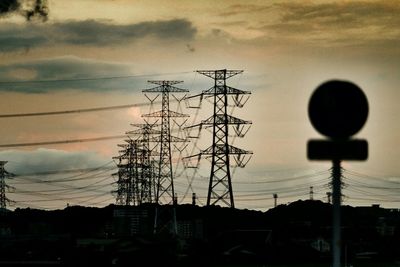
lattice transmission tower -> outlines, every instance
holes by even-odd
[[[188,97],[212,98],[213,111],[213,115],[199,124],[187,128],[198,127],[202,128],[207,127],[212,127],[212,145],[198,154],[184,158],[189,161],[193,158],[200,159],[203,155],[211,159],[211,171],[209,181],[207,200],[207,206],[212,205],[221,204],[233,208],[235,207],[232,186],[231,166],[244,167],[250,159],[252,152],[235,147],[230,142],[230,129],[233,128],[234,135],[238,137],[244,137],[248,131],[252,122],[234,117],[228,114],[228,106],[243,107],[249,98],[250,92],[241,90],[231,87],[226,84],[226,80],[234,76],[243,72],[242,70],[201,70],[197,72],[206,76],[214,80],[214,86],[207,90],[205,90],[199,95]],[[229,103],[230,96],[234,104]]]
[[[13,175],[5,170],[5,164],[9,161],[0,161],[0,210],[2,211],[6,210],[7,206],[7,202],[8,203],[14,202],[12,201],[6,197],[6,188],[8,189],[12,188],[6,183],[5,179],[7,178],[11,178]]]
[[[155,202],[158,203],[164,202],[167,204],[176,202],[173,178],[172,162],[171,147],[171,143],[176,142],[186,142],[186,140],[171,135],[171,119],[188,117],[190,116],[170,110],[170,93],[181,93],[188,92],[188,90],[175,87],[173,85],[184,82],[182,81],[167,81],[163,80],[161,81],[147,81],[150,83],[158,85],[157,87],[143,90],[144,93],[156,93],[161,94],[161,110],[147,114],[142,115],[142,117],[149,118],[158,118],[161,120],[160,127],[160,134],[158,137],[154,137],[149,141],[157,141],[159,144],[159,161],[158,174],[156,178],[157,179],[156,194]]]
[[[112,157],[120,162],[117,163],[118,168],[118,172],[112,175],[117,177],[117,190],[113,191],[116,195],[116,203],[120,205],[140,205],[144,203],[154,203],[156,191],[154,158],[158,155],[150,145],[150,136],[154,134],[159,134],[158,130],[153,129],[154,125],[144,124],[131,124],[134,126],[140,128],[135,130],[126,132],[128,138],[124,144],[117,145],[122,148],[119,152],[119,156]],[[133,139],[130,137],[136,137]]]
[[[119,151],[120,156],[113,157],[113,159],[119,160],[118,165],[118,172],[113,174],[113,175],[118,177],[117,184],[117,190],[113,192],[116,193],[116,203],[120,205],[137,205],[137,175],[138,177],[137,170],[137,141],[128,139],[130,140],[125,140],[126,143],[117,145],[124,149]]]
[[[137,197],[140,204],[145,203],[154,203],[156,198],[156,188],[154,164],[155,162],[154,158],[158,155],[154,150],[154,146],[151,146],[151,136],[160,134],[159,130],[154,129],[154,125],[147,123],[142,124],[130,124],[133,126],[138,128],[138,129],[131,131],[126,132],[127,135],[137,137],[135,140],[138,144],[136,152],[138,156],[140,162],[138,168],[140,168],[140,172],[136,173],[138,174],[136,178],[137,179],[138,189]]]

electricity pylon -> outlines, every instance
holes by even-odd
[[[127,135],[132,136],[139,136],[135,139],[138,144],[137,151],[138,157],[140,160],[140,165],[138,166],[140,169],[136,178],[138,182],[138,197],[139,203],[154,203],[156,196],[156,184],[154,179],[155,177],[152,165],[152,160],[156,155],[153,148],[150,145],[150,137],[156,134],[160,134],[160,131],[153,129],[154,125],[148,123],[143,124],[130,124],[133,126],[138,128],[138,129],[131,131],[126,132]]]
[[[235,165],[239,167],[244,167],[250,159],[251,151],[247,151],[236,147],[230,144],[229,136],[230,134],[229,130],[232,126],[235,135],[243,138],[250,128],[251,122],[234,117],[228,114],[228,97],[231,96],[233,101],[233,105],[241,108],[247,102],[250,92],[241,90],[227,86],[226,81],[227,79],[243,72],[242,70],[224,70],[202,70],[197,72],[206,76],[214,80],[214,86],[198,95],[190,97],[213,98],[213,115],[199,124],[189,127],[212,127],[212,145],[198,154],[189,156],[184,159],[189,160],[194,157],[200,159],[204,154],[207,158],[211,158],[211,171],[209,181],[207,200],[207,206],[211,205],[222,204],[234,209],[234,197],[232,188],[231,165]],[[233,162],[230,161],[232,156]]]
[[[12,177],[13,175],[5,170],[4,165],[9,161],[0,161],[0,210],[2,211],[6,210],[7,206],[7,203],[11,203],[12,201],[6,197],[6,188],[12,188],[6,184],[5,179],[8,178]]]
[[[112,158],[120,160],[117,165],[119,169],[117,173],[112,175],[118,176],[117,184],[118,188],[115,192],[117,194],[116,199],[117,204],[124,205],[136,205],[138,200],[137,198],[138,192],[137,179],[136,179],[138,171],[137,168],[138,164],[137,147],[137,141],[129,139],[130,140],[124,140],[127,142],[124,144],[119,144],[118,146],[125,149],[119,151],[120,155]]]
[[[185,140],[177,137],[171,136],[171,131],[170,118],[181,117],[188,117],[188,115],[176,112],[170,110],[170,106],[169,99],[170,93],[179,93],[188,92],[188,90],[175,87],[173,85],[183,82],[181,81],[166,81],[164,80],[160,81],[147,81],[160,86],[143,90],[144,93],[160,93],[162,97],[161,106],[161,110],[147,114],[142,115],[142,117],[146,117],[161,118],[160,132],[160,136],[151,139],[151,141],[159,141],[159,165],[157,179],[156,203],[160,203],[162,198],[166,199],[167,203],[174,203],[175,195],[173,179],[171,148],[171,142],[185,142]]]

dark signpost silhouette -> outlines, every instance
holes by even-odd
[[[332,191],[333,213],[333,236],[332,240],[333,262],[333,267],[340,267],[341,250],[340,229],[341,181],[341,168],[340,164],[342,160],[366,160],[368,157],[368,144],[366,140],[359,140],[350,138],[362,128],[366,121],[368,116],[368,102],[366,97],[362,90],[356,85],[347,81],[333,80],[324,83],[315,90],[311,97],[308,108],[308,114],[313,127],[320,133],[328,137],[328,139],[316,140],[309,140],[307,146],[307,155],[309,160],[331,160],[333,164],[332,171]]]

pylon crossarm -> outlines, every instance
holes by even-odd
[[[173,136],[170,136],[170,138],[169,142],[188,142],[187,140]],[[162,140],[161,136],[157,136],[149,138],[149,142],[161,142]]]
[[[229,86],[223,85],[216,85],[208,89],[203,91],[202,94],[207,95],[221,95],[219,94],[228,95],[236,95],[251,94],[251,92],[238,89]]]
[[[237,125],[244,124],[252,124],[252,122],[250,121],[243,120],[230,115],[224,114],[216,114],[216,116],[212,116],[207,119],[202,121],[202,122],[200,123],[209,125],[220,124],[226,124],[224,123],[231,124],[239,124]]]
[[[147,93],[167,93],[179,93],[190,92],[186,89],[178,88],[167,84],[165,85],[163,85],[156,87],[148,89],[142,90],[142,92]]]
[[[197,70],[196,72],[204,75],[210,78],[215,79],[227,79],[241,73],[243,73],[243,70]]]
[[[214,153],[217,155],[225,155],[226,153],[231,154],[252,154],[252,152],[251,151],[247,151],[233,146],[232,145],[218,144],[216,146],[215,144],[215,149],[213,149],[213,146],[211,146],[200,153],[204,154],[211,155]],[[228,147],[228,151],[226,151],[227,149]]]
[[[130,135],[135,135],[152,134],[158,134],[162,133],[158,130],[152,129],[136,129],[138,130],[129,131],[125,132],[125,134]],[[141,139],[136,139],[139,140]]]
[[[130,125],[134,127],[137,127],[144,130],[151,130],[153,127],[158,126],[160,125],[156,123],[158,122],[150,123],[149,122],[145,120],[145,123],[131,123]]]
[[[188,114],[185,114],[176,112],[169,110],[168,112],[168,116],[171,117],[181,117],[179,118],[187,117],[185,118],[190,117]]]
[[[169,110],[165,111],[159,111],[151,113],[141,115],[143,116],[141,117],[161,117],[161,118],[166,116],[167,117],[189,117],[189,115],[176,112]]]
[[[182,83],[184,82],[181,80],[149,80],[146,82],[158,85],[172,85]]]

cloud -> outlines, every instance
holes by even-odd
[[[21,25],[8,23],[0,26],[0,51],[7,52],[33,48],[45,45],[58,45],[63,44],[72,45],[95,46],[118,45],[126,44],[126,42],[133,42],[148,37],[153,37],[159,40],[189,40],[193,39],[197,31],[190,21],[183,19],[172,19],[174,20],[155,21],[151,21],[125,25],[119,25],[92,20],[60,22],[51,24],[27,24]]]
[[[105,164],[111,160],[101,156],[94,152],[69,152],[61,150],[40,148],[32,151],[12,150],[0,151],[0,160],[9,161],[5,167],[7,171],[17,174],[40,172],[59,170],[79,169],[88,168],[94,168]]]
[[[4,16],[4,15],[12,13],[20,9],[20,5],[19,1],[15,0],[3,0],[0,4],[0,15]]]
[[[221,12],[218,16],[225,17],[234,16],[244,14],[253,14],[257,13],[264,12],[271,9],[271,6],[248,4],[234,4],[225,9],[225,11]]]
[[[53,27],[62,35],[58,38],[63,42],[73,44],[79,44],[83,45],[88,44],[104,45],[109,44],[115,44],[124,40],[131,41],[149,36],[153,36],[162,39],[172,39],[176,38],[181,39],[192,39],[196,31],[189,21],[181,19],[174,19],[176,20],[163,21],[145,22],[128,25],[119,25],[107,24],[93,20],[69,22],[69,23],[54,24]]]
[[[49,12],[49,9],[45,0],[35,0],[32,7],[29,9],[25,11],[25,16],[28,21],[32,21],[31,20],[36,18],[41,19],[44,21],[47,21]]]
[[[349,42],[362,40],[391,39],[400,37],[400,18],[398,15],[400,11],[400,4],[395,1],[379,1],[375,2],[365,1],[350,1],[348,2],[335,2],[318,4],[305,2],[287,2],[275,4],[280,16],[278,20],[274,22],[266,24],[260,28],[276,34],[286,34],[286,36],[295,36],[299,37],[306,36],[312,40],[329,41],[343,38],[344,35]]]
[[[47,1],[43,0],[2,0],[0,4],[0,16],[5,16],[10,15],[16,13],[24,16],[28,22],[34,19],[39,19],[43,21],[47,21],[48,17],[49,10],[47,5]]]
[[[74,89],[89,91],[132,90],[135,86],[135,79],[131,78],[124,78],[72,81],[67,81],[81,78],[112,77],[128,76],[132,74],[132,70],[133,66],[129,64],[115,63],[83,59],[75,57],[70,56],[43,60],[39,60],[0,66],[0,81],[16,81],[16,83],[0,83],[0,91],[31,93],[42,93],[59,90]],[[41,81],[52,80],[61,80],[56,82],[50,82],[30,83],[29,80]],[[25,81],[18,84],[18,80]]]

